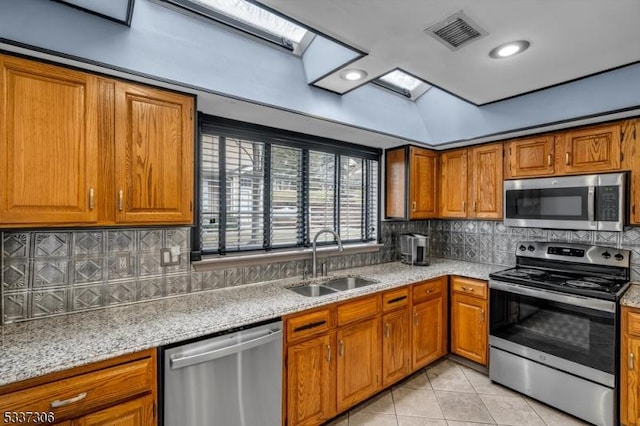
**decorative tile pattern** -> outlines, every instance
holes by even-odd
[[[5,233],[2,239],[2,254],[3,258],[8,258],[19,257],[24,258],[29,256],[29,245],[30,239],[28,233]]]
[[[160,254],[153,253],[151,254],[141,254],[137,256],[138,264],[138,276],[149,276],[158,275],[162,274],[162,268],[161,263]]]
[[[37,260],[34,262],[33,273],[33,280],[32,287],[34,288],[42,287],[65,286],[69,281],[68,270],[69,264],[68,260],[47,259],[45,260]]]
[[[181,251],[185,251],[189,250],[189,235],[190,237],[189,229],[166,229],[166,239],[165,246],[168,247],[176,246],[180,246]]]
[[[189,275],[176,275],[174,276],[167,276],[165,280],[166,292],[167,296],[173,295],[184,294],[189,293]]]
[[[142,229],[137,231],[138,245],[138,252],[159,252],[160,248],[162,248],[163,231],[160,229]]]
[[[31,313],[31,317],[35,318],[49,316],[66,312],[67,310],[67,288],[62,288],[60,289],[43,290],[33,291],[31,298],[32,302]]]
[[[2,279],[2,288],[4,291],[15,290],[26,290],[28,286],[28,272],[29,264],[27,259],[13,259],[7,258],[3,263],[1,281]]]
[[[27,319],[29,315],[28,307],[29,309],[28,299],[31,292],[24,291],[19,292],[5,293],[2,300],[3,306],[2,305],[3,318],[3,322],[13,322]]]
[[[101,307],[102,305],[102,283],[97,285],[84,286],[78,287],[74,287],[72,291],[72,298],[73,310],[76,311],[84,310]]]
[[[81,258],[73,261],[74,281],[76,283],[90,283],[101,282],[105,279],[103,263],[104,258],[100,257],[101,258]]]
[[[84,256],[99,255],[104,253],[104,232],[99,231],[97,232],[77,232],[73,233],[73,256]]]
[[[145,300],[158,298],[163,297],[164,293],[164,277],[156,277],[158,278],[144,279],[139,279],[137,283],[137,300]]]
[[[106,284],[106,303],[110,305],[114,305],[119,304],[128,303],[132,302],[136,300],[136,283],[132,281],[125,281],[121,282],[114,282]]]
[[[127,252],[135,252],[136,248],[136,235],[135,231],[131,230],[108,230],[108,253]]]
[[[47,233],[35,233],[35,257],[65,257],[69,255],[69,247],[70,233],[45,232]]]

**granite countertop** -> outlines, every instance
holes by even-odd
[[[640,308],[640,283],[632,283],[632,284],[625,293],[620,302],[621,305],[624,306],[636,308]]]
[[[0,326],[0,386],[54,372],[142,350],[173,343],[265,320],[275,319],[283,315],[443,275],[457,275],[487,280],[490,273],[506,267],[445,259],[433,259],[430,266],[423,267],[392,263],[336,271],[330,275],[340,276],[356,275],[379,282],[369,286],[315,298],[304,297],[286,289],[302,283],[299,277],[203,292],[125,306]]]

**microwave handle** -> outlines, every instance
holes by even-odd
[[[588,221],[590,222],[594,222],[595,220],[595,186],[589,186],[588,188],[587,211]]]

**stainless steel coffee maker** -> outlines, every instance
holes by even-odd
[[[401,261],[406,264],[414,265],[427,266],[430,264],[430,236],[421,234],[410,233],[400,235],[400,243]]]

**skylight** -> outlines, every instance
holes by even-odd
[[[428,90],[431,86],[423,81],[403,71],[397,69],[380,77],[373,82],[378,85],[384,87],[397,93],[414,100],[416,99]]]
[[[304,28],[288,20],[245,0],[165,0],[182,6],[216,20],[276,43],[295,51],[300,44],[308,44],[311,33]]]

